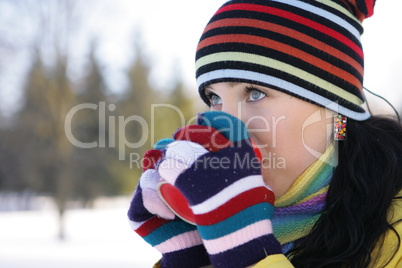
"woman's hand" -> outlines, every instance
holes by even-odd
[[[158,167],[159,175],[180,190],[187,199],[194,214],[196,225],[214,267],[244,267],[256,263],[268,255],[281,253],[280,245],[273,235],[271,220],[273,214],[274,194],[265,184],[261,174],[260,165],[245,125],[238,119],[228,114],[221,112],[207,112],[199,120],[198,126],[189,126],[179,130],[175,135],[176,141],[169,144],[166,149],[165,157]]]
[[[209,258],[203,245],[202,240],[195,226],[188,224],[177,218],[173,212],[165,205],[159,197],[156,190],[157,185],[160,181],[160,176],[155,167],[161,160],[163,156],[163,151],[154,149],[145,153],[143,161],[143,173],[140,179],[128,213],[128,215],[131,227],[148,243],[162,253],[161,267],[201,267],[210,264]],[[162,149],[159,143],[158,149]]]

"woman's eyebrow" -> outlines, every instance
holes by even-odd
[[[206,94],[210,93],[214,93],[213,89],[210,87],[208,86],[204,88],[204,93]]]
[[[231,87],[235,87],[237,85],[242,83],[240,82],[229,82],[229,86]]]

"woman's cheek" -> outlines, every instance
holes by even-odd
[[[263,157],[267,156],[270,150],[269,148],[272,146],[272,131],[269,125],[269,121],[264,121],[260,119],[256,119],[248,125],[248,128],[250,136],[253,141],[258,147]]]

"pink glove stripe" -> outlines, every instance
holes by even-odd
[[[210,240],[204,240],[204,244],[207,250],[210,255],[217,254],[229,250],[246,243],[254,239],[258,238],[267,234],[272,234],[272,225],[270,220],[261,220],[263,221],[256,222],[228,235],[216,239]]]
[[[246,191],[254,188],[263,186],[266,187],[260,175],[252,175],[241,179],[235,182],[224,189],[217,194],[213,196],[201,203],[191,207],[195,215],[205,214],[216,209],[224,204],[234,197]]]
[[[175,159],[180,162],[186,164],[187,166],[191,166],[199,157],[209,152],[201,145],[200,144],[189,141],[176,141],[169,144],[165,153],[165,158],[167,159],[171,159],[169,158]]]
[[[178,177],[182,172],[188,168],[188,166],[182,163],[181,162],[171,158],[168,159],[166,159],[159,165],[158,170],[158,171],[161,177],[173,185]]]
[[[188,232],[184,233],[183,233],[165,241],[160,244],[155,246],[156,249],[161,252],[164,253],[172,252],[180,250],[185,248],[189,248],[194,246],[201,245],[203,242],[199,233],[197,230],[196,230]]]
[[[131,228],[133,229],[131,230],[137,231],[137,229],[138,229],[147,221],[139,222],[133,221],[129,219],[129,223]]]
[[[267,202],[274,205],[274,200],[275,198],[273,192],[269,190],[264,186],[249,190],[238,195],[230,200],[226,203],[216,209],[205,214],[196,215],[196,223],[201,226],[217,224],[218,223],[247,208],[262,202]],[[261,196],[267,197],[265,200],[261,200]]]
[[[156,170],[152,169],[149,169],[144,172],[143,173],[140,179],[140,187],[143,189],[156,189],[158,184],[160,180],[160,176]]]
[[[175,218],[175,214],[166,206],[160,198],[157,192],[153,190],[149,189],[143,189],[142,194],[144,207],[151,213],[165,219],[169,219],[171,220]]]

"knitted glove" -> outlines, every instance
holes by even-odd
[[[145,153],[143,161],[143,172],[130,206],[128,213],[129,222],[133,230],[139,234],[145,241],[162,253],[161,267],[201,267],[211,264],[199,234],[195,226],[186,223],[176,217],[160,199],[156,191],[157,184],[160,180],[160,177],[154,166],[159,162],[163,155],[163,151],[154,149]],[[162,149],[161,143],[158,143],[156,148]]]
[[[200,118],[198,123],[202,126],[213,127],[224,135],[233,145],[217,150],[205,149],[206,138],[202,138],[204,147],[200,143],[200,131],[195,136],[194,127],[187,127],[179,131],[181,137],[186,136],[187,140],[180,138],[167,146],[165,158],[158,167],[159,172],[162,177],[181,191],[188,201],[194,214],[195,222],[214,267],[244,267],[254,264],[263,259],[268,255],[282,253],[280,245],[273,235],[271,220],[273,213],[274,194],[265,184],[261,174],[260,165],[255,153],[245,125],[238,119],[228,114],[221,112],[207,112]],[[211,140],[212,147],[217,147]]]

